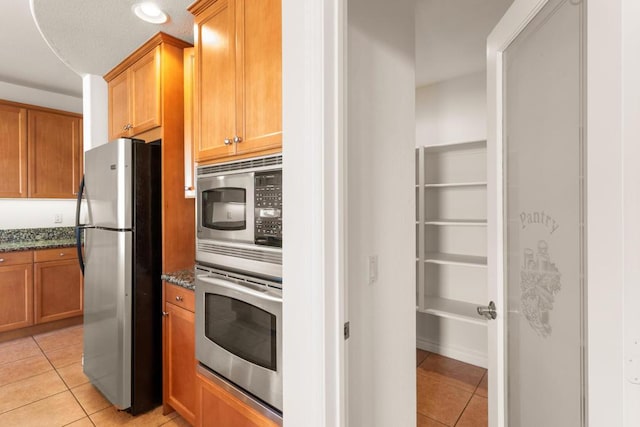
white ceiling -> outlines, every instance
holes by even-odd
[[[134,50],[160,30],[192,43],[193,39],[193,17],[186,9],[195,0],[154,0],[169,16],[169,22],[159,25],[148,24],[138,19],[131,10],[131,6],[141,0],[0,0],[0,26],[3,35],[0,39],[0,81],[77,97],[82,97],[82,81],[80,76],[86,74],[103,75],[119,63]],[[31,14],[30,2],[33,10]]]
[[[82,96],[82,84],[81,77],[72,71],[60,61],[43,40],[32,18],[28,0],[0,0],[0,28],[2,32],[0,39],[0,81],[78,97]]]
[[[186,9],[195,0],[154,0],[153,2],[170,15],[167,23],[158,25],[147,23],[137,18],[131,10],[132,5],[144,0],[30,0],[33,5],[33,13],[38,26],[53,50],[71,69],[81,74],[103,75],[117,65],[132,52],[160,30],[191,43],[193,42],[193,17]]]
[[[422,86],[483,70],[486,65],[486,38],[514,0],[416,0],[416,87]]]

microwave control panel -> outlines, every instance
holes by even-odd
[[[282,170],[274,170],[276,171],[256,172],[255,176],[255,244],[278,247],[282,247]]]

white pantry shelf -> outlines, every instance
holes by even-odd
[[[440,183],[428,183],[424,184],[424,188],[444,188],[467,187],[487,187],[487,181],[477,181],[475,182],[462,182]]]
[[[429,263],[447,265],[457,265],[475,267],[487,267],[487,257],[465,255],[449,254],[433,252],[426,252],[424,256],[424,262]]]
[[[446,226],[487,226],[487,219],[467,219],[463,220],[457,219],[430,219],[425,221],[425,225]]]
[[[422,310],[418,309],[418,311],[440,317],[458,320],[479,325],[486,325],[487,321],[477,313],[477,306],[478,305],[466,302],[435,297],[427,296],[425,299],[425,308]]]

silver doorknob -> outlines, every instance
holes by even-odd
[[[242,142],[242,137],[238,136],[235,136],[234,139],[234,143],[238,143]]]
[[[228,145],[227,146],[232,144],[232,140],[229,138],[225,138],[224,141],[224,145]]]
[[[479,315],[484,317],[489,320],[493,320],[496,319],[497,315],[495,303],[491,300],[488,306],[478,306],[477,308],[477,312]]]

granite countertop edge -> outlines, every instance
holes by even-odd
[[[162,280],[175,285],[180,286],[186,289],[195,290],[195,282],[194,273],[193,269],[185,269],[174,272],[163,273],[161,276]]]
[[[75,239],[63,239],[61,240],[53,240],[31,241],[4,243],[0,244],[0,253],[12,252],[43,249],[50,249],[57,248],[72,247],[76,245]]]

